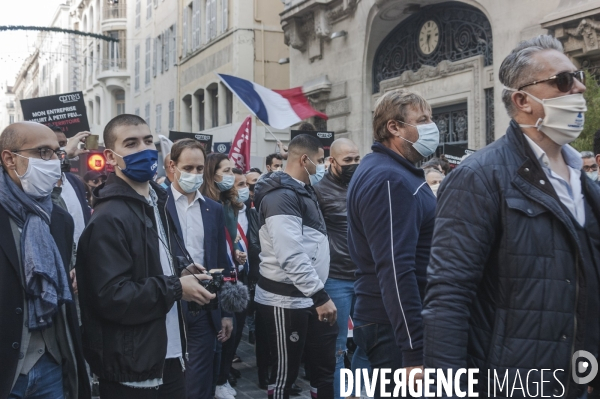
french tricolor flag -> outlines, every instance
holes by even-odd
[[[233,76],[224,74],[218,74],[223,83],[249,108],[254,115],[264,123],[277,129],[285,129],[303,120],[313,116],[317,116],[323,119],[329,119],[326,115],[313,109],[304,95],[301,87],[298,87],[285,90],[272,90],[247,80]]]

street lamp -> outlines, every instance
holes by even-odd
[[[334,32],[330,35],[330,39],[333,39],[331,40],[338,38],[343,37],[347,35],[347,31],[343,30],[342,31],[338,31]]]
[[[289,57],[287,57],[279,59],[278,63],[281,65],[289,63],[290,61]]]

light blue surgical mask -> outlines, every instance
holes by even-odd
[[[176,166],[176,169],[180,172],[180,176],[178,180],[178,183],[181,189],[187,193],[191,193],[197,191],[203,183],[203,174],[194,174],[186,172],[179,170]]]
[[[427,124],[415,125],[410,124],[400,121],[396,121],[417,128],[419,136],[418,140],[415,143],[401,136],[398,136],[402,139],[412,144],[414,149],[425,158],[433,154],[436,150],[439,144],[439,131],[437,125],[433,122]]]
[[[246,188],[239,189],[238,192],[238,202],[242,203],[246,202],[249,198],[250,192],[248,187],[244,187]]]
[[[220,191],[222,192],[230,190],[233,186],[235,181],[235,177],[232,173],[232,175],[221,175],[222,177],[222,181],[220,182],[215,182]]]
[[[312,186],[316,184],[324,177],[325,173],[325,165],[323,164],[316,165],[311,159],[307,157],[307,158],[316,168],[316,173],[314,174],[310,174],[306,168],[305,169],[307,173],[309,175],[309,179]]]

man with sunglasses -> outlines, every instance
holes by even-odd
[[[2,166],[0,173],[0,302],[0,356],[2,363],[0,378],[0,398],[54,397],[90,398],[90,391],[81,344],[79,326],[67,269],[72,258],[74,221],[66,211],[52,203],[51,193],[61,174],[59,157],[63,155],[55,135],[48,127],[34,122],[20,122],[8,126],[0,136],[0,151]]]
[[[511,120],[505,135],[492,144],[470,156],[444,180],[440,188],[423,311],[425,367],[442,369],[479,368],[478,396],[491,397],[531,396],[581,398],[592,381],[575,377],[581,370],[581,353],[589,352],[588,363],[598,357],[600,330],[600,188],[581,173],[582,163],[579,153],[568,145],[582,132],[586,108],[584,76],[564,54],[561,43],[551,36],[543,35],[520,43],[502,62],[498,77],[505,88],[501,96]],[[501,386],[506,375],[508,383]]]

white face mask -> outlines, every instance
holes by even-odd
[[[250,192],[248,187],[244,187],[246,188],[239,189],[238,192],[238,202],[242,203],[246,202],[249,198],[249,196]]]
[[[413,125],[405,122],[399,121],[398,122],[417,128],[419,136],[418,140],[415,142],[410,141],[403,137],[399,136],[402,139],[412,144],[414,149],[425,158],[433,154],[436,150],[439,144],[439,140],[440,136],[438,127],[434,122],[418,125]]]
[[[539,119],[535,125],[519,125],[525,128],[534,127],[546,134],[552,141],[561,146],[570,143],[579,137],[584,127],[584,114],[587,110],[586,101],[582,93],[575,94],[540,100],[529,93],[521,91],[543,105],[545,117]],[[506,88],[506,90],[518,92],[514,89]]]
[[[187,193],[191,193],[198,190],[203,182],[203,174],[194,174],[186,172],[179,170],[176,166],[176,168],[180,173],[180,178],[178,179],[178,183],[181,189]]]
[[[58,159],[45,160],[38,158],[31,158],[25,157],[19,154],[15,154],[21,157],[29,160],[28,166],[26,172],[21,176],[17,175],[21,182],[21,185],[25,193],[32,197],[37,199],[46,197],[51,194],[53,189],[57,182],[62,177],[60,160]]]
[[[586,174],[591,180],[596,181],[598,180],[598,170],[594,170],[596,171],[585,172]]]
[[[316,184],[324,177],[325,173],[325,166],[324,164],[320,164],[316,165],[314,163],[311,159],[307,157],[307,158],[316,168],[316,173],[314,174],[310,174],[306,168],[305,169],[307,173],[309,175],[309,179],[312,186]]]

